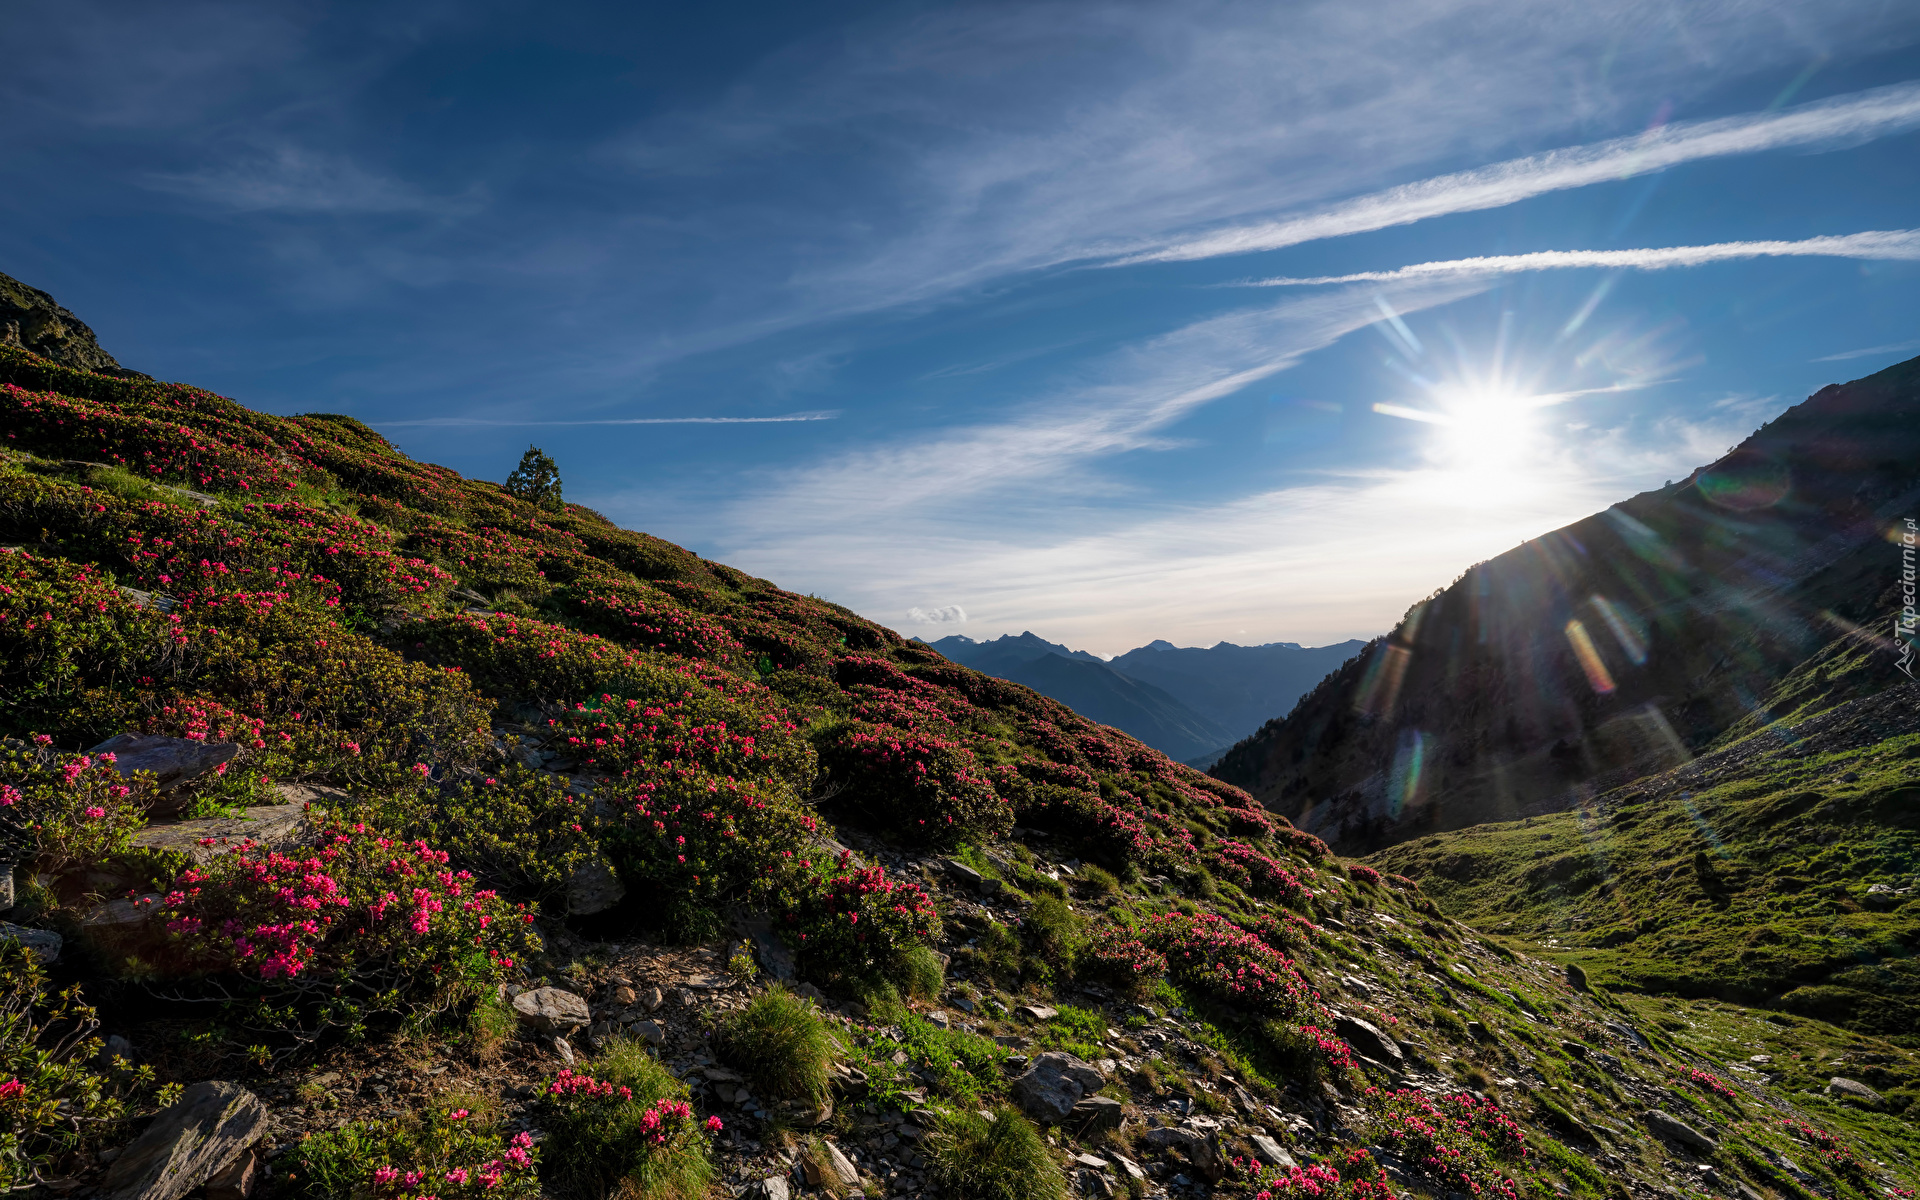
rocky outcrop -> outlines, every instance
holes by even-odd
[[[54,931],[20,926],[0,921],[0,940],[12,940],[33,953],[44,964],[52,963],[58,958],[63,946],[63,940],[60,934]]]
[[[207,818],[146,827],[133,836],[132,844],[146,849],[178,851],[199,864],[229,852],[249,841],[263,849],[286,852],[312,845],[317,835],[306,814],[304,805],[289,804],[248,808],[243,818]]]
[[[110,1200],[178,1200],[229,1166],[261,1137],[270,1118],[265,1104],[249,1090],[231,1081],[208,1081],[191,1084],[176,1103],[158,1115],[148,1129],[115,1159],[100,1188]]]
[[[1069,1119],[1081,1099],[1102,1086],[1103,1078],[1097,1069],[1073,1055],[1057,1051],[1039,1055],[1027,1070],[1014,1081],[1011,1090],[1029,1116],[1045,1124],[1056,1124]]]
[[[124,777],[143,771],[153,773],[158,796],[148,811],[154,815],[169,815],[186,806],[187,797],[171,795],[182,785],[234,759],[243,748],[236,742],[212,742],[128,732],[119,734],[92,748],[89,753],[97,755],[112,754],[114,768]]]
[[[577,995],[558,988],[544,987],[523,992],[513,997],[512,1005],[522,1023],[541,1033],[562,1034],[590,1022],[591,1014],[587,1003]]]
[[[18,346],[61,365],[118,376],[144,378],[148,376],[121,368],[114,358],[100,347],[93,331],[49,294],[0,273],[0,343]]]
[[[1718,1148],[1717,1140],[1662,1110],[1650,1110],[1645,1115],[1645,1121],[1650,1131],[1661,1138],[1702,1153],[1710,1153]]]

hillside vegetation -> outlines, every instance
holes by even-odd
[[[145,1200],[274,1196],[390,1200],[891,1194],[973,1200],[1082,1193],[1275,1197],[1740,1195],[1860,1199],[1914,1186],[1911,1053],[1822,1022],[1608,991],[1446,918],[1413,880],[1347,862],[1239,792],[1029,690],[963,668],[833,604],[792,593],[550,497],[540,502],[406,457],[361,423],[335,415],[266,416],[194,387],[106,376],[0,346],[0,818],[14,889],[0,956],[0,1187]],[[1814,1078],[1841,1061],[1884,1071],[1883,1091]],[[1762,1073],[1747,1062],[1760,1039],[1802,1067]]]

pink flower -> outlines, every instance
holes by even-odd
[[[26,1086],[16,1078],[0,1085],[0,1101],[13,1099],[23,1094]]]
[[[462,1109],[452,1111],[449,1115],[450,1120],[462,1120],[470,1115],[470,1110]]]
[[[90,806],[85,811],[85,815],[88,819],[97,820],[104,818],[106,815],[106,811],[103,807],[95,806]]]

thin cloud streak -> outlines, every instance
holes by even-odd
[[[1920,348],[1920,339],[1859,349],[1813,358],[1811,362],[1831,362],[1842,361],[1881,354],[1898,353]]]
[[[1909,82],[1829,99],[1785,111],[1670,124],[1645,133],[1545,153],[1399,186],[1294,218],[1222,230],[1199,238],[1111,259],[1106,266],[1195,260],[1274,249],[1412,223],[1434,217],[1501,207],[1543,194],[1650,174],[1685,162],[1784,149],[1831,149],[1920,128],[1920,83]]]
[[[1769,257],[1827,257],[1890,261],[1920,261],[1920,230],[1895,230],[1810,238],[1798,241],[1747,241],[1694,246],[1616,250],[1543,251],[1518,255],[1490,256],[1422,263],[1391,270],[1316,277],[1285,277],[1248,281],[1228,286],[1253,287],[1309,286],[1398,281],[1453,275],[1488,275],[1555,269],[1594,268],[1653,270],[1695,266],[1710,262]]]
[[[368,423],[380,427],[540,427],[585,426],[766,424],[823,421],[836,419],[841,415],[839,409],[764,417],[692,417],[626,418],[562,421],[491,419],[454,417],[393,421],[377,421]]]

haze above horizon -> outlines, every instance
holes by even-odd
[[[571,501],[929,641],[1025,632],[1107,657],[1152,642],[1322,645],[1374,635],[1472,563],[1702,465],[1809,393],[1920,353],[1920,21],[1892,0],[1573,7],[1534,0],[1285,4],[758,5],[729,11],[598,5],[107,4],[69,1],[11,9],[0,270],[54,293],[123,364],[277,412],[342,411],[378,427],[409,454],[501,480],[532,441],[559,460]]]

